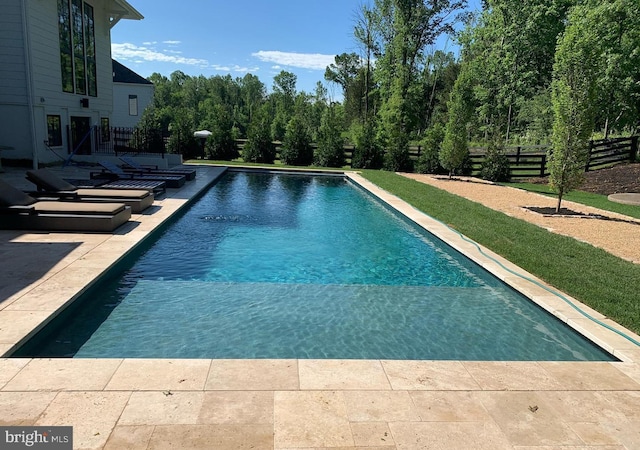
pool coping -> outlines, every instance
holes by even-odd
[[[345,172],[346,177],[366,190],[474,262],[548,312],[623,362],[634,362],[638,361],[640,347],[616,332],[620,332],[640,342],[640,336],[629,330],[567,294],[562,292],[497,254],[470,239],[443,223],[418,210],[404,201],[375,185],[357,173]],[[609,329],[591,319],[595,319],[616,330]]]
[[[370,446],[417,448],[430,441],[445,447],[475,448],[481,440],[483,448],[510,448],[514,445],[576,445],[583,443],[619,443],[633,449],[640,417],[634,406],[640,398],[640,364],[640,349],[631,348],[610,332],[601,334],[570,314],[533,286],[522,288],[572,326],[582,326],[614,351],[622,362],[313,360],[283,360],[0,358],[0,411],[7,425],[74,425],[74,446],[85,448],[161,447],[170,438],[200,448],[211,448],[211,438],[227,439],[227,449],[247,444],[277,449]],[[133,217],[134,222],[113,235],[66,233],[2,233],[13,242],[74,242],[79,244],[38,280],[0,303],[0,352],[6,353],[27,329],[34,330],[56,309],[78,297],[98,277],[215,181],[217,169],[199,165],[197,181],[158,200],[151,213]],[[353,172],[344,175],[371,192],[491,272],[520,287],[495,261],[515,270],[521,270],[485,249],[495,260],[488,259],[477,248],[439,222],[427,216]],[[586,403],[584,408],[575,404],[573,398]],[[603,417],[606,427],[593,417]],[[561,408],[557,416],[548,411]],[[204,434],[199,446],[193,442]],[[259,418],[254,411],[266,412]],[[501,412],[508,407],[512,415]]]
[[[50,273],[29,291],[16,295],[14,299],[5,300],[0,311],[0,323],[5,317],[13,319],[21,312],[30,312],[28,321],[12,320],[0,330],[0,354],[7,356],[34,335],[95,283],[98,279],[155,231],[171,220],[178,212],[196,199],[229,169],[322,174],[321,170],[304,170],[250,167],[227,167],[206,165],[197,167],[200,173],[196,180],[180,189],[170,190],[165,197],[156,200],[153,213],[140,214],[132,217],[132,221],[122,226],[114,234],[90,235],[97,238],[97,244],[56,273]],[[367,180],[357,172],[331,170],[325,173],[333,175],[342,175],[477,264],[551,314],[623,362],[636,362],[640,357],[640,348],[619,334],[588,318],[584,314],[640,342],[639,336],[584,304],[551,286],[502,257],[478,244]],[[69,296],[69,291],[57,289],[57,295],[52,295],[47,285],[53,283],[73,271],[81,272],[84,282],[77,280],[77,276],[70,276],[79,288]],[[44,303],[41,297],[43,292],[50,292]],[[105,248],[116,249],[105,257]],[[52,233],[63,239],[70,234]],[[32,295],[36,295],[35,307]]]

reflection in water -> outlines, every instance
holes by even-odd
[[[423,230],[396,215],[361,190],[348,185],[343,178],[257,173],[229,173],[173,223],[137,260],[130,258],[123,271],[90,291],[66,322],[57,321],[45,347],[25,349],[23,355],[55,356],[75,354],[84,357],[304,358],[473,359],[607,359],[606,355],[527,300]]]

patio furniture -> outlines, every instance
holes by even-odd
[[[164,181],[169,188],[180,188],[185,184],[186,180],[185,176],[181,175],[171,175],[149,174],[130,173],[126,172],[115,164],[105,161],[99,161],[98,163],[102,168],[101,172],[90,172],[90,178],[95,179],[106,179],[110,181],[132,180],[153,181]]]
[[[119,156],[120,160],[124,163],[123,169],[127,172],[134,172],[142,174],[181,175],[183,175],[189,181],[195,179],[196,175],[196,170],[184,167],[173,168],[169,169],[160,169],[156,166],[141,165],[134,158],[126,156]]]
[[[111,232],[131,218],[131,208],[122,203],[106,203],[55,201],[39,201],[4,181],[0,179],[0,228],[5,229],[91,232]]]
[[[37,186],[38,192],[30,195],[37,197],[45,196],[50,197],[55,197],[62,200],[75,200],[95,202],[110,202],[123,203],[131,207],[132,213],[137,213],[141,212],[153,204],[154,200],[154,193],[146,189],[114,189],[98,187],[99,188],[80,188],[66,181],[47,169],[42,169],[26,171],[26,178]]]

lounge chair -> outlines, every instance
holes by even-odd
[[[0,179],[0,228],[5,229],[93,232],[111,232],[131,218],[131,208],[122,203],[105,203],[54,201],[39,201]]]
[[[124,163],[123,169],[127,172],[135,172],[143,174],[153,174],[176,175],[184,175],[187,181],[195,179],[196,175],[196,170],[185,167],[181,167],[168,169],[160,169],[156,166],[141,165],[134,158],[125,156],[119,156],[120,160]]]
[[[98,187],[106,189],[141,189],[153,192],[156,198],[166,192],[166,183],[163,181],[139,180],[119,180],[111,181],[107,179],[101,179],[97,178],[93,179],[65,179],[65,181],[76,186],[77,188],[90,189]]]
[[[107,179],[112,181],[119,180],[133,180],[156,181],[164,181],[169,188],[177,188],[182,187],[186,181],[185,175],[168,175],[150,174],[128,173],[116,165],[107,161],[99,161],[98,164],[103,168],[101,172],[91,172],[89,176],[93,179],[99,178],[102,179]]]
[[[35,197],[39,197],[43,195],[49,197],[53,196],[63,200],[75,200],[95,202],[108,202],[123,203],[131,207],[132,213],[137,213],[141,212],[153,204],[154,199],[154,195],[151,191],[144,189],[119,189],[95,188],[81,189],[67,182],[47,169],[41,169],[27,171],[26,178],[37,186],[38,192],[30,195]]]

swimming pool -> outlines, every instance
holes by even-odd
[[[611,360],[615,359],[425,231],[406,220],[342,177],[235,172],[229,173],[145,249],[127,260],[123,268],[82,297],[80,306],[57,320],[16,355],[38,356],[190,358],[328,358],[498,360]]]

